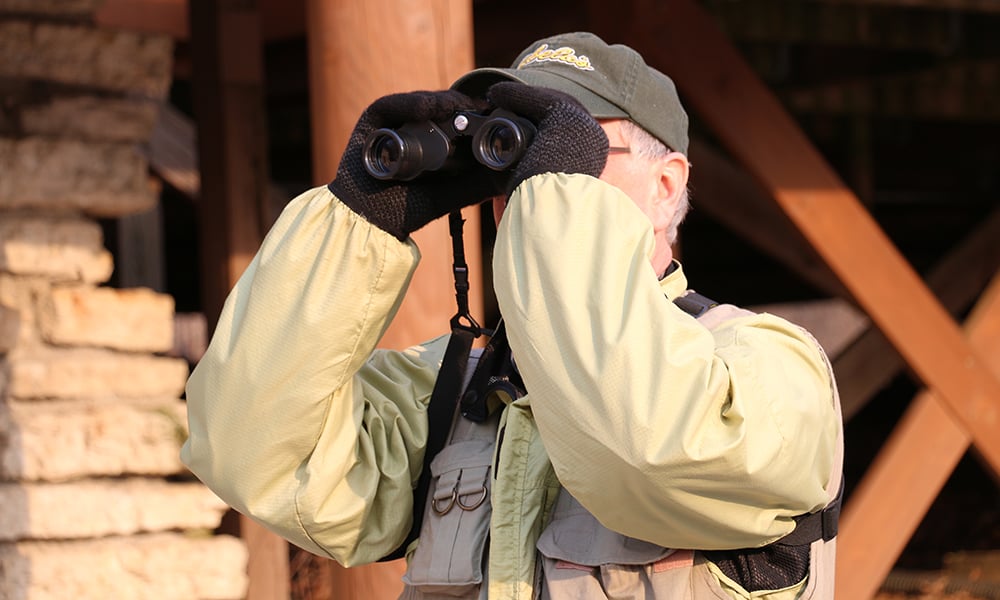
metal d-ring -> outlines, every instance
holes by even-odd
[[[457,492],[457,486],[452,491],[450,498],[447,499],[447,503],[442,510],[438,505],[439,499],[435,498],[432,499],[432,507],[435,512],[440,515],[445,515],[450,511],[455,504],[458,497]]]
[[[481,489],[478,499],[472,504],[468,505],[462,502],[462,497],[465,495],[459,496],[456,500],[457,504],[462,510],[469,511],[476,509],[485,501],[488,495],[488,491],[484,483]]]

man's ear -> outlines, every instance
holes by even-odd
[[[690,165],[685,155],[678,152],[671,152],[655,163],[659,173],[658,178],[656,210],[656,225],[666,227],[671,223],[680,201],[687,189]]]

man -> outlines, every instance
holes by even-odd
[[[190,436],[181,453],[186,464],[227,502],[307,550],[351,566],[386,558],[408,539],[413,502],[427,502],[418,539],[407,546],[406,597],[531,598],[651,597],[662,598],[832,598],[834,539],[842,454],[838,399],[828,362],[811,335],[776,317],[718,305],[696,319],[682,309],[687,281],[670,248],[687,207],[687,118],[669,78],[647,66],[635,51],[581,32],[543,39],[527,48],[509,69],[481,69],[468,74],[447,91],[393,95],[376,101],[359,120],[334,181],[290,202],[227,301],[212,342],[188,384]],[[447,446],[433,458],[429,497],[414,499],[428,437],[427,409],[448,339],[441,338],[403,352],[374,350],[403,295],[419,254],[408,233],[453,210],[495,197],[499,225],[493,260],[495,289],[513,359],[506,366],[520,386],[473,390],[490,396],[488,419],[476,423],[457,415]],[[458,111],[487,111],[498,107],[531,120],[537,131],[517,165],[499,174],[475,163],[445,177],[419,177],[407,182],[376,180],[363,168],[364,141],[375,128],[449,119]]]

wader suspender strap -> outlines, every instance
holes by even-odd
[[[674,303],[685,312],[696,318],[701,316],[710,309],[718,305],[718,303],[703,295],[690,290],[687,294],[674,299]]]
[[[808,545],[820,539],[828,542],[837,536],[839,527],[839,517],[841,510],[844,487],[844,480],[842,476],[840,486],[837,496],[825,508],[820,511],[795,517],[796,526],[793,531],[773,543],[788,546]]]
[[[464,255],[463,232],[464,221],[459,210],[449,213],[449,224],[453,248],[453,270],[458,310],[450,322],[452,331],[427,409],[428,423],[428,435],[421,475],[414,491],[413,523],[406,539],[398,549],[380,560],[385,561],[403,558],[410,543],[418,537],[421,529],[423,515],[431,481],[430,465],[433,459],[443,448],[447,439],[456,404],[458,403],[474,339],[482,335],[482,329],[469,312],[468,295],[469,288],[468,269]]]

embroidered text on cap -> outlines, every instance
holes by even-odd
[[[541,44],[537,49],[522,59],[516,68],[521,69],[533,63],[540,62],[561,62],[572,66],[580,70],[593,71],[594,69],[588,57],[583,55],[577,56],[575,49],[565,46],[551,51],[548,44]]]

